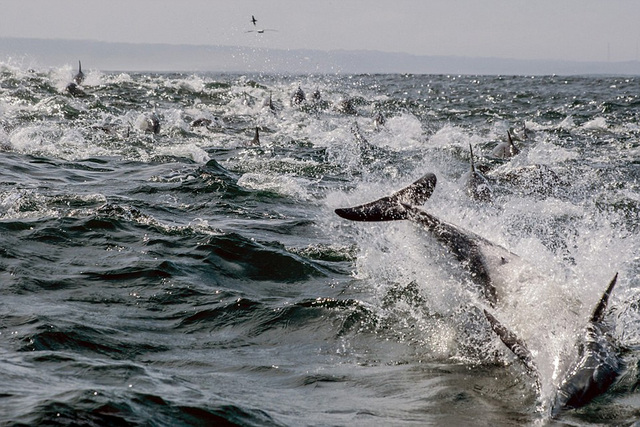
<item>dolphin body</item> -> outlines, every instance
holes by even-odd
[[[610,326],[605,323],[604,318],[609,298],[617,281],[616,273],[594,310],[584,331],[584,335],[578,343],[579,352],[578,356],[565,375],[557,389],[555,397],[551,404],[551,416],[555,417],[563,410],[580,408],[608,390],[618,377],[622,369],[618,348],[610,332]],[[484,314],[494,331],[505,345],[523,362],[529,374],[534,378],[537,390],[540,391],[540,383],[538,373],[532,356],[524,342],[519,339],[485,309]]]
[[[158,134],[160,131],[160,119],[156,112],[146,113],[140,116],[137,121],[137,127],[142,131],[148,133]]]
[[[407,187],[388,196],[369,203],[353,207],[336,209],[334,213],[347,220],[368,222],[377,221],[410,220],[426,230],[455,256],[469,272],[471,279],[492,308],[499,301],[496,277],[490,276],[490,271],[496,272],[519,259],[515,254],[479,236],[443,221],[417,207],[426,202],[433,193],[437,180],[435,174],[429,173]],[[561,410],[581,407],[608,390],[620,373],[621,365],[616,346],[604,321],[608,300],[617,280],[616,274],[595,309],[589,321],[580,347],[579,356],[560,383],[551,407],[552,416],[556,416]],[[532,353],[527,348],[525,343],[505,327],[492,315],[484,309],[485,316],[494,331],[505,345],[523,362],[528,372],[535,380],[536,389],[540,392],[540,381]]]
[[[303,103],[306,99],[306,97],[304,91],[298,85],[298,88],[294,92],[291,97],[291,106],[299,105]]]
[[[438,241],[451,252],[454,256],[468,271],[471,280],[491,306],[495,305],[498,300],[496,281],[488,272],[493,269],[498,269],[512,261],[518,259],[516,255],[501,247],[473,233],[464,230],[441,220],[418,207],[426,202],[434,191],[437,179],[434,174],[428,173],[409,186],[393,194],[370,203],[349,208],[340,208],[335,210],[336,214],[345,219],[368,222],[375,221],[410,220],[427,230]]]
[[[491,154],[493,158],[502,159],[507,159],[512,157],[518,154],[520,150],[516,147],[512,139],[511,135],[509,131],[507,131],[507,141],[499,144],[493,149]]]

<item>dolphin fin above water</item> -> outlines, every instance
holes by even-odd
[[[507,130],[507,141],[499,144],[492,150],[491,154],[494,158],[506,160],[517,155],[520,151],[515,145],[512,138],[509,130]]]
[[[565,375],[558,388],[551,407],[551,416],[557,416],[562,410],[580,408],[607,391],[619,375],[621,366],[616,346],[606,326],[603,322],[609,298],[616,283],[618,274],[616,273],[595,308],[585,329],[584,339],[579,347],[580,351],[577,359]],[[527,348],[525,343],[512,332],[505,327],[490,313],[485,310],[483,311],[493,330],[500,339],[524,364],[528,373],[535,381],[538,394],[541,390],[539,374],[531,353]]]
[[[556,397],[552,407],[552,415],[557,415],[562,409],[574,409],[584,406],[608,390],[620,374],[622,366],[618,349],[608,327],[604,322],[604,317],[607,307],[609,298],[617,281],[618,272],[616,273],[594,310],[585,330],[583,340],[580,344],[578,359],[566,374],[557,391]]]
[[[437,180],[435,174],[429,173],[405,188],[396,192],[391,195],[366,204],[348,208],[340,208],[335,210],[336,214],[343,218],[355,221],[363,221],[367,222],[401,220],[409,218],[409,211],[406,206],[414,206],[424,204],[430,197],[434,191]]]
[[[468,271],[470,279],[479,289],[481,293],[491,306],[495,305],[498,299],[497,292],[494,281],[489,273],[489,266],[500,267],[516,256],[505,249],[495,245],[483,238],[439,219],[418,207],[426,202],[432,194],[435,188],[437,180],[434,174],[428,173],[410,185],[390,195],[369,203],[353,207],[336,209],[335,213],[341,217],[349,220],[370,222],[377,221],[410,220],[429,232],[438,241],[449,250]]]
[[[256,126],[253,139],[249,142],[249,145],[254,146],[260,146],[259,128],[257,127]]]
[[[609,298],[617,281],[618,273],[616,273],[605,291],[598,304],[595,308],[589,321],[593,323],[603,321]]]
[[[83,83],[85,76],[83,72],[82,71],[81,61],[79,59],[78,64],[78,71],[76,75],[74,76],[74,80],[77,85],[81,85]]]

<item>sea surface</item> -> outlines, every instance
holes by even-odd
[[[2,62],[0,70],[0,420],[1,426],[68,425],[416,426],[639,425],[640,416],[640,77],[401,75],[260,75],[101,72],[84,63],[85,79],[72,95],[67,89],[76,67],[37,70]],[[520,256],[524,266],[515,267],[493,313],[528,344],[540,372],[540,393],[518,359],[497,338],[479,309],[488,307],[459,263],[431,236],[408,221],[373,223],[351,222],[336,216],[334,209],[372,201],[402,188],[427,173],[437,174],[438,186],[423,208],[437,217],[479,235]],[[609,391],[582,408],[550,417],[550,404],[560,381],[577,354],[576,341],[614,273],[620,274],[606,314],[625,369]],[[470,146],[492,189],[492,201],[476,201],[468,197],[465,184],[470,167]],[[509,130],[521,152],[507,160],[491,158],[493,147],[506,140]],[[291,96],[299,86],[307,95],[303,104],[292,104]],[[155,113],[160,129],[155,134],[148,122]],[[261,145],[250,145],[257,126]],[[385,119],[384,125],[373,122],[379,112]]]

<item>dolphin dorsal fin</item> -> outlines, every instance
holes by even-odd
[[[260,145],[259,132],[258,126],[257,128],[256,126],[255,133],[253,140],[251,142],[252,145]]]
[[[475,172],[474,158],[472,146],[473,145],[469,144],[470,154],[470,161],[471,171],[474,172]]]
[[[592,314],[590,321],[593,322],[600,322],[603,320],[606,309],[608,304],[608,300],[612,292],[617,280],[618,273],[616,273],[605,291],[598,304],[595,308]]]

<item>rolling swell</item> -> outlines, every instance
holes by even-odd
[[[147,425],[150,418],[159,425],[208,426],[212,425],[229,426],[250,426],[279,425],[269,415],[259,410],[244,409],[233,405],[224,404],[201,407],[196,407],[168,402],[158,396],[142,394],[136,394],[122,398],[105,399],[106,395],[101,399],[87,397],[90,393],[86,392],[79,396],[69,398],[67,403],[51,402],[35,409],[35,415],[25,414],[24,419],[28,422],[19,422],[11,425],[17,426],[40,425],[71,425],[102,426],[106,425],[119,426],[128,426]]]

